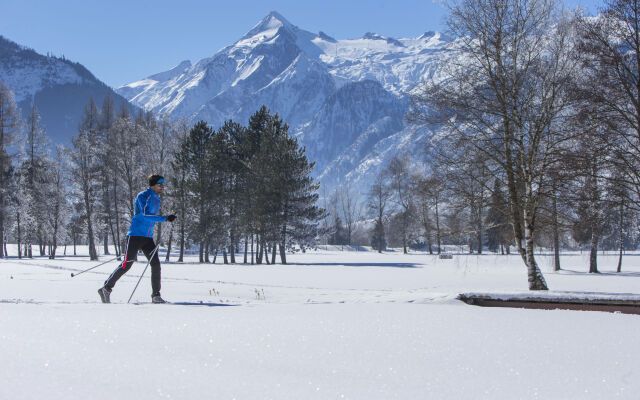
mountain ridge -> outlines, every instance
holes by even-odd
[[[291,127],[290,131],[307,149],[308,156],[316,163],[315,176],[330,189],[349,182],[358,182],[357,189],[364,193],[377,171],[363,166],[384,165],[393,152],[380,146],[381,141],[394,146],[406,145],[406,137],[424,141],[429,128],[408,128],[404,118],[409,106],[408,95],[422,80],[438,75],[439,63],[449,55],[453,41],[438,32],[428,31],[416,38],[393,38],[370,32],[357,39],[336,39],[322,32],[316,34],[297,27],[276,11],[272,11],[235,42],[214,54],[176,72],[177,67],[122,86],[116,90],[137,106],[162,114],[206,121],[216,129],[229,119],[244,123],[262,104],[280,115]],[[423,143],[416,142],[410,151],[417,163],[421,157]]]
[[[100,106],[107,95],[111,96],[117,107],[124,103],[131,113],[138,109],[130,104],[127,100],[94,76],[88,69],[78,62],[74,62],[65,58],[39,54],[34,50],[10,40],[0,34],[0,80],[14,92],[15,99],[25,121],[35,102],[41,116],[41,123],[45,128],[52,143],[71,144],[71,137],[76,134],[84,108],[91,98]]]

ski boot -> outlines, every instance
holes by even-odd
[[[110,303],[110,296],[111,290],[105,287],[101,287],[103,288],[98,289],[98,293],[103,303]]]

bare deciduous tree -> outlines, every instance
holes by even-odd
[[[575,66],[569,39],[569,25],[557,11],[557,3],[552,0],[461,0],[448,3],[450,11],[448,25],[453,34],[459,38],[454,48],[457,53],[443,68],[443,77],[427,82],[420,94],[413,97],[411,117],[415,121],[426,121],[444,124],[443,135],[453,136],[482,153],[498,167],[506,178],[509,195],[510,215],[517,247],[527,269],[529,290],[547,290],[547,285],[534,256],[536,222],[540,201],[545,192],[544,181],[548,170],[556,161],[556,152],[566,139],[562,122],[567,106],[564,93]]]
[[[417,179],[416,192],[419,202],[420,217],[428,243],[429,252],[432,253],[431,232],[435,229],[435,234],[437,254],[441,254],[441,240],[442,236],[441,221],[441,209],[445,194],[446,189],[444,181],[434,173],[426,177]]]
[[[352,240],[353,232],[355,225],[362,215],[361,205],[357,194],[352,191],[348,186],[343,186],[339,192],[340,202],[340,206],[342,213],[346,230],[347,245],[352,245]]]
[[[596,117],[608,137],[608,143],[614,155],[613,160],[618,161],[616,167],[621,174],[616,176],[617,184],[625,186],[628,204],[640,209],[640,2],[628,0],[609,0],[598,18],[579,18],[577,23],[580,36],[579,52],[582,62],[582,78],[578,84],[577,97],[589,100],[581,104],[583,110]]]
[[[83,207],[84,215],[87,228],[86,234],[89,246],[89,254],[91,260],[97,260],[98,256],[95,244],[95,215],[97,188],[99,181],[99,156],[98,151],[100,142],[98,137],[99,121],[99,113],[92,98],[89,103],[85,108],[85,113],[77,135],[72,141],[75,151],[71,152],[71,159],[73,164],[71,177],[78,189],[78,196]]]
[[[8,183],[12,174],[11,156],[8,151],[8,148],[15,143],[20,130],[20,119],[18,110],[15,103],[13,92],[0,80],[0,258],[7,256],[6,245],[6,235],[7,207],[9,199],[9,187]]]
[[[379,232],[376,232],[378,251],[380,253],[382,253],[384,233],[382,230],[384,229],[384,220],[386,209],[391,197],[391,192],[384,172],[380,172],[377,176],[372,186],[369,194],[368,205],[370,210],[374,213],[376,221],[376,228]]]
[[[389,188],[399,213],[399,231],[402,241],[403,251],[406,255],[411,223],[412,222],[413,200],[412,196],[413,190],[410,169],[410,162],[407,154],[403,155],[395,155],[390,161],[386,171],[389,177]]]

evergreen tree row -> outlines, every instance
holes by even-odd
[[[59,245],[73,245],[74,255],[78,244],[88,245],[90,258],[97,259],[99,243],[103,246],[102,254],[123,254],[126,241],[125,234],[134,211],[135,196],[146,187],[146,176],[153,172],[166,176],[170,184],[165,191],[162,214],[176,213],[180,218],[174,223],[156,227],[156,241],[166,245],[168,261],[174,241],[179,243],[179,261],[192,244],[198,245],[201,262],[208,262],[220,251],[226,261],[236,262],[237,251],[242,251],[247,262],[271,262],[279,249],[282,263],[286,263],[286,250],[297,245],[303,249],[315,240],[317,223],[324,211],[316,206],[318,184],[309,176],[313,166],[296,140],[288,135],[288,126],[264,107],[251,117],[248,128],[230,120],[216,132],[202,120],[193,126],[184,120],[172,121],[141,111],[133,118],[122,103],[118,110],[110,97],[105,98],[100,108],[91,100],[85,107],[82,121],[72,141],[72,149],[57,145],[54,156],[35,105],[27,121],[21,121],[11,90],[0,82],[0,235],[2,242],[0,257],[8,256],[7,243],[18,243],[18,257],[32,257],[36,245],[40,254],[55,258]]]
[[[225,261],[236,262],[236,249],[243,248],[243,263],[274,263],[278,250],[282,263],[286,263],[286,249],[296,244],[303,249],[313,243],[317,233],[317,223],[324,211],[316,206],[318,185],[310,176],[314,164],[307,160],[304,149],[288,133],[288,126],[276,115],[271,115],[264,106],[250,118],[247,128],[230,120],[215,132],[205,121],[198,122],[181,142],[171,165],[173,170],[170,195],[175,197],[179,215],[181,252],[186,238],[192,238],[198,244],[200,262],[209,262],[210,250],[221,250]]]

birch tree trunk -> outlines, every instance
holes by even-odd
[[[435,210],[436,230],[437,250],[437,254],[440,255],[441,253],[441,233],[440,229],[439,216],[438,201],[436,201],[435,204]]]
[[[531,227],[531,223],[527,221],[527,216],[525,213],[525,234],[526,252],[525,263],[527,267],[529,288],[531,290],[548,290],[546,282],[535,260],[534,253],[534,239],[533,235],[534,231]]]
[[[552,215],[553,233],[554,255],[554,271],[558,271],[561,269],[560,260],[560,249],[558,221],[557,202],[557,190],[554,182],[552,190],[553,201],[552,206]]]

